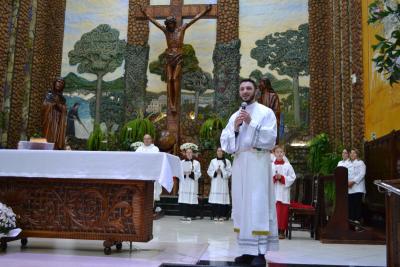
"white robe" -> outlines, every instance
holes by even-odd
[[[137,148],[138,149],[134,152],[149,153],[157,153],[159,152],[159,148],[153,144],[152,144],[148,146],[143,145]],[[155,181],[154,184],[154,201],[158,201],[160,200],[160,196],[162,192],[162,188],[161,184],[157,181]]]
[[[184,178],[179,180],[179,192],[178,203],[193,204],[198,204],[198,180],[201,176],[200,164],[197,160],[189,161],[182,160],[181,163],[184,174]],[[187,172],[194,172],[194,179],[190,178]]]
[[[274,183],[276,201],[279,201],[285,204],[290,204],[290,189],[291,185],[295,182],[296,176],[293,168],[291,164],[287,161],[282,165],[272,163],[272,173],[274,177],[277,174],[283,175],[285,183],[283,185],[282,183],[278,181]]]
[[[338,162],[337,167],[341,166],[344,167],[348,168],[350,164],[350,160],[342,160]]]
[[[252,119],[249,125],[244,123],[240,127],[239,134],[235,138],[234,125],[234,121],[238,115],[239,111],[233,114],[221,135],[221,141],[222,149],[228,153],[235,154],[232,169],[232,216],[234,223],[234,229],[238,234],[238,242],[240,250],[244,254],[249,254],[253,255],[264,254],[268,251],[278,249],[278,232],[276,212],[274,188],[272,179],[270,150],[274,147],[277,133],[276,118],[274,112],[270,109],[258,103],[254,103],[247,106],[246,111],[249,112]]]
[[[352,187],[348,189],[348,193],[350,194],[355,193],[366,193],[365,185],[365,181],[366,167],[363,161],[361,160],[353,160],[355,161],[350,161],[350,162],[347,168],[348,168],[348,181],[354,181],[355,183]]]
[[[211,179],[211,187],[209,197],[209,203],[217,204],[230,205],[229,188],[229,179],[231,175],[231,165],[230,161],[226,158],[226,167],[223,160],[219,160],[216,158],[211,161],[207,172]],[[219,173],[214,177],[215,174],[219,167],[220,168],[222,175]]]

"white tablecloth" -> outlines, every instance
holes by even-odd
[[[158,180],[160,184],[170,192],[173,186],[173,175],[182,179],[183,175],[180,160],[178,157],[165,153],[114,152],[92,151],[61,151],[39,150],[0,150],[0,176],[14,177],[61,178],[104,179],[122,179],[145,180]]]

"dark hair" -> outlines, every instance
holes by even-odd
[[[60,81],[61,82],[62,82],[65,87],[65,80],[61,77],[59,77],[57,78],[53,81],[53,87],[55,87],[56,83]]]
[[[260,79],[262,80],[260,81],[263,81],[267,90],[271,91],[275,91],[274,90],[272,86],[271,81],[269,78],[265,77]]]
[[[168,16],[164,22],[165,25],[172,23],[175,24],[177,23],[176,18],[173,16],[169,16],[169,18]]]
[[[256,83],[253,79],[249,78],[244,78],[246,79],[242,79],[240,82],[240,85],[245,82],[249,82],[253,84],[254,89],[257,90],[258,87],[257,87]]]
[[[223,162],[224,163],[224,167],[228,166],[227,165],[225,155],[222,156],[224,157],[221,158]],[[225,153],[221,146],[220,146],[218,147],[217,148],[217,152],[220,148],[224,154],[226,154]],[[221,159],[219,158],[218,157],[217,155],[217,158],[218,159]]]

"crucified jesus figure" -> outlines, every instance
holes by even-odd
[[[166,60],[166,65],[165,67],[167,83],[167,91],[168,105],[171,111],[175,113],[177,110],[176,104],[178,103],[178,99],[181,82],[182,72],[183,48],[184,35],[187,28],[188,28],[212,9],[212,5],[208,5],[206,9],[195,16],[191,21],[180,26],[177,25],[176,17],[171,16],[166,18],[165,23],[164,21],[165,26],[161,25],[158,21],[146,13],[145,8],[141,7],[141,11],[145,17],[146,17],[157,27],[165,33],[167,44],[167,48],[165,52]]]

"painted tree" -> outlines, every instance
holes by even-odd
[[[205,90],[212,88],[212,84],[213,80],[211,74],[203,71],[201,70],[200,70],[192,72],[188,72],[183,75],[182,82],[182,89],[184,89],[195,92],[195,108],[194,110],[195,114],[196,119],[198,115],[199,105],[199,97],[207,91]]]
[[[195,93],[195,116],[197,117],[198,113],[199,101],[199,97],[208,89],[213,88],[212,81],[212,75],[209,73],[203,71],[199,65],[199,62],[195,53],[193,46],[189,44],[184,44],[183,48],[182,81],[182,89],[196,92]],[[149,65],[150,72],[154,74],[160,75],[161,80],[165,82],[166,78],[164,66],[165,66],[165,52],[159,55],[158,60],[151,62]]]
[[[77,69],[79,74],[86,73],[90,73],[97,76],[96,93],[95,123],[100,123],[101,91],[103,77],[108,73],[112,73],[119,67],[122,65],[124,58],[124,54],[127,41],[119,39],[119,31],[106,24],[101,24],[91,31],[82,35],[81,39],[75,43],[74,47],[75,48],[68,53],[70,66],[78,65]]]
[[[251,49],[251,57],[257,60],[258,66],[263,67],[268,66],[269,69],[277,71],[279,75],[287,75],[293,79],[294,112],[295,122],[296,125],[300,125],[300,107],[299,84],[299,77],[309,75],[309,61],[308,57],[309,37],[308,30],[309,26],[308,23],[299,26],[298,30],[289,30],[285,32],[278,32],[267,35],[264,39],[256,41],[256,48]]]

